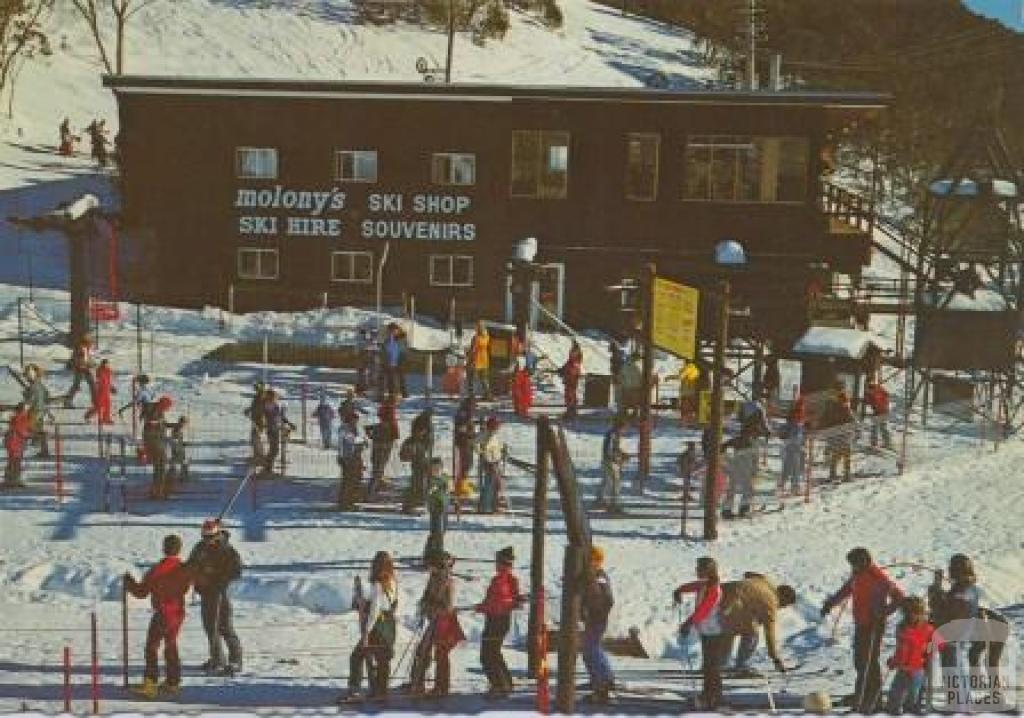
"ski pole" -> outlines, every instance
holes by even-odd
[[[254,471],[249,471],[240,483],[231,499],[225,507],[219,514],[217,517],[218,522],[230,511],[245,486],[255,473]]]
[[[769,677],[766,672],[763,676],[771,713],[774,714],[777,712],[773,693]]]
[[[395,667],[394,674],[398,675],[401,667],[412,646],[417,642],[426,622],[422,620],[421,621],[409,642],[408,643]]]

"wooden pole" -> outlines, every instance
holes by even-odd
[[[641,396],[638,456],[638,493],[642,494],[650,471],[651,445],[651,412],[650,401],[652,386],[654,350],[653,336],[654,296],[654,284],[656,277],[656,265],[648,264],[646,273],[643,294],[643,317],[642,321],[643,341]]]
[[[122,661],[123,685],[126,690],[129,686],[129,656],[128,633],[128,605],[127,598],[128,594],[126,582],[122,587]]]
[[[60,432],[59,424],[55,422],[54,427],[55,461],[56,487],[57,498],[59,503],[63,503],[63,496],[64,492],[63,479],[62,442]]]
[[[18,331],[19,353],[19,366],[23,371],[25,366],[24,349],[23,324],[22,297],[17,297],[17,321]]]
[[[136,338],[137,360],[137,367],[136,376],[141,375],[143,371],[142,334],[141,303],[136,303]]]
[[[98,625],[96,611],[91,612],[91,683],[92,711],[93,715],[99,715],[99,701],[100,697],[99,678],[98,632]]]
[[[63,658],[64,680],[63,686],[64,708],[64,713],[71,714],[71,650],[69,646],[65,646],[63,650]]]
[[[567,715],[574,715],[575,703],[575,672],[578,647],[577,633],[580,616],[579,577],[584,550],[581,546],[570,544],[565,547],[561,611],[559,631],[559,649],[558,656],[556,706],[558,712]]]
[[[685,538],[687,534],[688,507],[692,478],[696,455],[695,442],[687,441],[686,462],[683,468],[684,478],[682,498],[681,517],[681,536]]]
[[[535,596],[543,592],[546,523],[547,515],[547,492],[549,480],[549,441],[551,433],[549,419],[545,417],[539,417],[536,427],[536,459],[531,563],[531,593]],[[537,678],[542,655],[539,640],[543,618],[543,606],[536,601],[531,603],[528,624],[528,677]]]
[[[548,640],[544,610],[545,593],[542,585],[535,592],[534,603],[537,609],[538,631],[537,644],[538,648],[537,671],[537,694],[536,707],[539,714],[544,715],[550,714],[550,702],[549,675],[547,658],[548,646]]]
[[[717,334],[714,355],[711,407],[711,440],[709,444],[709,455],[706,460],[706,472],[704,498],[704,517],[703,521],[704,539],[708,541],[717,540],[717,512],[716,491],[717,477],[721,463],[720,450],[722,435],[723,413],[723,375],[725,363],[725,350],[728,339],[728,326],[730,295],[730,285],[728,280],[722,280],[720,290],[718,311]]]

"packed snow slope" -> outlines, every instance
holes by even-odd
[[[415,605],[426,576],[413,566],[426,538],[426,516],[334,511],[338,471],[332,450],[319,447],[312,424],[308,444],[291,444],[286,479],[262,481],[235,503],[226,521],[247,568],[231,590],[246,657],[244,674],[232,679],[206,678],[194,668],[207,656],[196,605],[190,606],[184,634],[185,691],[178,704],[142,704],[120,689],[120,579],[155,562],[162,535],[179,532],[190,547],[204,518],[223,509],[246,469],[248,427],[242,413],[263,370],[259,365],[218,363],[203,356],[221,343],[258,336],[260,327],[330,327],[336,342],[346,343],[367,313],[345,309],[297,314],[221,317],[219,312],[154,311],[143,319],[155,331],[141,358],[160,392],[175,397],[175,412],[191,418],[192,479],[167,503],[144,500],[149,469],[129,460],[124,478],[115,463],[109,479],[109,513],[104,507],[106,465],[96,457],[95,427],[81,424],[82,397],[76,410],[55,409],[63,430],[63,468],[68,496],[59,504],[54,497],[55,464],[29,453],[24,491],[0,494],[0,613],[0,710],[60,709],[60,649],[72,646],[76,708],[87,698],[88,612],[99,614],[104,710],[329,706],[343,685],[358,623],[350,607],[352,581],[380,548],[399,556],[399,646],[404,649],[416,631]],[[690,682],[656,674],[697,659],[695,641],[681,648],[669,595],[678,582],[692,577],[694,560],[705,553],[717,557],[727,580],[754,569],[797,587],[798,605],[782,614],[781,631],[786,659],[823,673],[775,681],[781,706],[798,707],[800,695],[817,688],[840,694],[852,690],[849,611],[834,622],[818,618],[819,605],[846,577],[845,551],[865,544],[911,592],[921,595],[932,574],[955,551],[975,558],[985,603],[1009,616],[1019,637],[1024,619],[1024,557],[1019,532],[1024,445],[1014,440],[999,447],[938,427],[913,427],[914,463],[902,477],[876,476],[859,471],[870,458],[858,456],[854,482],[783,501],[784,509],[721,525],[721,539],[712,545],[679,536],[681,481],[674,460],[683,443],[698,436],[666,413],[658,420],[653,445],[653,474],[643,499],[626,492],[627,519],[590,512],[595,542],[605,548],[616,597],[609,633],[621,637],[635,626],[650,660],[614,658],[620,681],[669,691],[659,709],[675,713]],[[455,697],[435,707],[449,711],[481,710],[485,681],[476,666],[482,622],[470,607],[482,599],[495,550],[513,545],[523,586],[527,591],[533,475],[509,464],[508,481],[512,514],[452,517],[446,546],[460,558],[457,602],[469,640],[453,654]],[[301,385],[326,392],[333,404],[354,378],[351,372],[313,367],[269,366],[266,377],[284,392],[291,419],[301,424]],[[565,427],[584,496],[591,500],[600,480],[600,446],[608,412],[587,409],[582,420]],[[125,320],[102,327],[100,354],[116,367],[119,405],[130,395],[129,375],[137,360],[133,314],[125,305]],[[557,617],[565,530],[553,488],[545,576],[549,618]],[[56,345],[28,345],[25,359],[44,366],[52,392],[65,392],[71,379],[62,365],[67,351]],[[515,419],[503,402],[492,407],[505,421],[502,432],[513,456],[530,462],[535,439],[532,423]],[[148,605],[131,601],[129,641],[133,680],[138,680]],[[452,399],[435,399],[437,454],[450,459]],[[43,316],[63,327],[63,294],[38,291],[31,327]],[[16,287],[0,290],[0,336],[11,339],[17,331]],[[421,382],[412,377],[412,396],[400,406],[401,433],[425,404]],[[775,443],[757,493],[772,507],[780,505],[773,492],[778,460]],[[562,355],[567,339],[538,334],[536,341],[549,355]],[[129,414],[109,430],[133,453]],[[18,363],[17,343],[0,342],[0,363]],[[526,613],[518,614],[509,643],[522,649]],[[17,385],[0,378],[0,404],[17,400]],[[387,473],[403,489],[409,468],[395,461]],[[540,400],[557,402],[558,382],[543,380]],[[526,654],[514,648],[507,653],[517,676],[522,676]],[[529,710],[530,698],[521,696],[493,709]],[[729,686],[730,700],[755,699],[748,688]],[[689,535],[699,534],[700,508],[691,506]],[[130,498],[125,512],[118,498],[122,485]],[[637,436],[630,431],[626,450],[635,453]],[[636,467],[630,462],[625,483],[631,488]],[[770,668],[762,648],[754,663]],[[598,347],[584,344],[589,363]],[[892,650],[892,631],[885,638],[885,654]]]

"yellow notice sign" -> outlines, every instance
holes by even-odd
[[[699,290],[681,284],[660,278],[655,278],[653,290],[653,341],[656,346],[683,358],[694,360],[696,353],[696,342],[699,296]]]

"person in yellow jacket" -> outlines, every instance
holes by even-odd
[[[484,323],[481,319],[477,324],[476,331],[471,341],[469,352],[467,358],[469,372],[468,396],[475,398],[475,390],[478,381],[482,389],[484,400],[491,400],[491,391],[489,378],[490,364],[490,348],[491,339]]]
[[[767,651],[777,670],[784,672],[785,668],[778,647],[776,628],[778,609],[796,604],[796,594],[793,588],[787,585],[775,586],[766,576],[748,571],[743,580],[723,583],[723,596],[720,612],[723,630],[729,637],[729,652],[734,637],[738,635],[740,640],[734,668],[739,671],[748,670],[748,664],[758,644],[759,630],[763,626]]]
[[[700,370],[695,363],[690,362],[681,366],[677,376],[680,384],[679,397],[680,420],[683,424],[696,420],[698,408],[698,384],[701,374]]]

